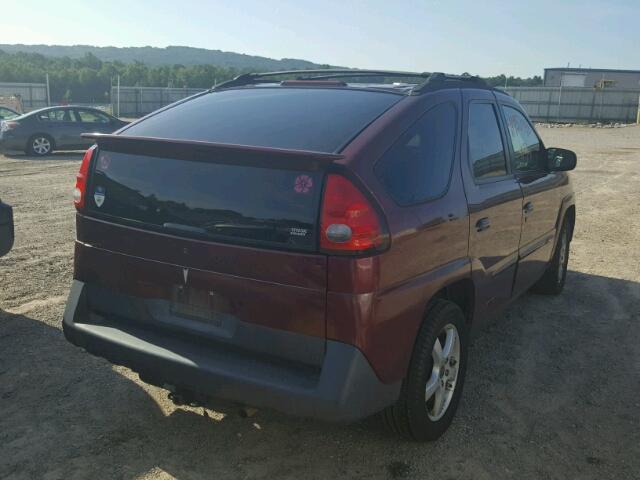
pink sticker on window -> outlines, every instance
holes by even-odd
[[[307,194],[313,186],[313,181],[311,177],[307,175],[299,175],[295,180],[294,189],[296,193]]]
[[[104,153],[100,155],[99,160],[99,168],[101,171],[105,171],[109,168],[110,162],[110,158],[106,153],[105,155]]]

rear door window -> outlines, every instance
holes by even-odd
[[[314,250],[316,246],[316,225],[322,185],[322,173],[193,161],[100,151],[97,159],[88,197],[88,206],[95,214],[140,227],[177,235],[215,241],[300,250]]]
[[[454,155],[456,135],[456,109],[452,103],[444,103],[430,109],[416,124],[406,131],[376,165],[375,173],[397,203],[404,206],[421,202],[441,196],[448,187]]]
[[[76,109],[76,114],[80,122],[85,123],[91,123],[106,124],[110,122],[110,118],[101,113],[88,110]]]
[[[338,151],[370,123],[405,96],[392,93],[350,89],[330,88],[259,87],[234,89],[208,93],[172,107],[127,128],[121,135],[139,136],[292,149],[332,153]]]
[[[507,175],[506,158],[496,111],[494,105],[489,103],[471,103],[469,109],[468,132],[468,153],[472,166],[474,177],[478,180],[484,180]]]

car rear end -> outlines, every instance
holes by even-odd
[[[34,119],[32,114],[25,114],[10,119],[0,120],[0,151],[24,151],[26,147],[27,141],[32,132],[32,126]]]
[[[18,138],[15,134],[19,132],[21,124],[17,119],[7,119],[5,120],[0,120],[0,151],[12,150],[20,148],[24,149],[24,142],[22,142],[21,147],[18,143]]]
[[[353,420],[376,412],[397,399],[399,385],[382,383],[363,353],[351,344],[327,339],[327,290],[330,258],[376,255],[387,248],[389,240],[383,217],[355,176],[339,165],[341,157],[338,152],[368,125],[402,98],[395,94],[344,89],[262,87],[209,93],[168,109],[135,124],[116,135],[94,135],[97,144],[86,153],[78,176],[74,199],[77,210],[74,281],[64,317],[64,331],[68,340],[94,354],[134,369],[143,380],[184,395],[213,396],[276,409],[293,414],[335,420]]]

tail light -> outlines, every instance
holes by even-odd
[[[368,198],[347,178],[337,174],[328,174],[324,193],[321,218],[320,246],[323,250],[333,253],[351,253],[355,254],[381,251],[388,245],[389,237],[378,213]]]
[[[74,204],[76,209],[80,210],[84,208],[88,175],[89,173],[90,163],[94,152],[96,148],[95,144],[86,151],[84,156],[78,173],[76,177],[76,184],[73,193]]]
[[[0,123],[0,131],[7,131],[12,130],[18,127],[21,124],[17,121],[14,121],[6,120],[1,122]]]

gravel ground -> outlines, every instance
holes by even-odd
[[[468,378],[458,413],[449,432],[436,443],[418,444],[401,441],[385,432],[376,417],[351,426],[325,424],[264,411],[251,418],[240,418],[237,407],[222,402],[214,409],[176,408],[167,400],[165,391],[141,383],[135,374],[88,355],[65,342],[59,325],[72,275],[73,212],[70,193],[81,155],[61,153],[43,160],[20,156],[0,156],[0,196],[15,207],[16,246],[0,265],[0,478],[21,479],[121,478],[125,479],[272,478],[475,478],[559,478],[640,478],[640,215],[640,126],[615,129],[566,128],[540,130],[547,144],[575,149],[580,163],[574,175],[578,216],[565,292],[555,299],[527,294],[476,338],[470,349]]]

